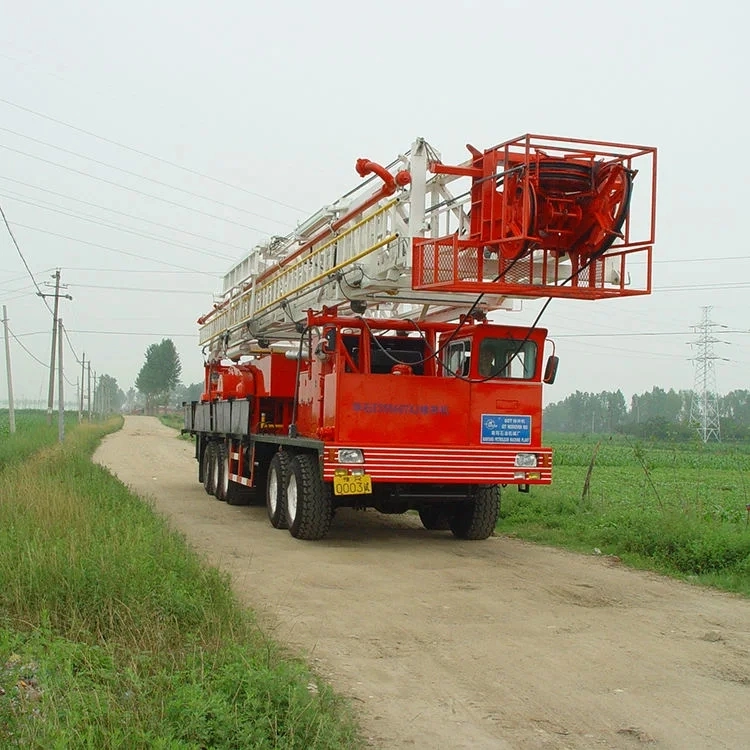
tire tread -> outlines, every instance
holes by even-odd
[[[322,480],[316,457],[312,454],[300,453],[292,460],[291,471],[295,472],[298,484],[297,515],[290,527],[290,533],[296,538],[306,540],[316,540],[322,538],[329,530],[333,515],[333,509],[329,489]]]
[[[500,504],[500,491],[498,485],[481,485],[476,487],[474,498],[467,502],[459,504],[450,522],[451,531],[458,538],[468,540],[484,540],[491,536],[498,521]]]

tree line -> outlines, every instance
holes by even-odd
[[[181,395],[193,386],[187,387],[180,383],[182,367],[175,345],[171,339],[162,339],[162,342],[152,344],[146,349],[144,362],[136,378],[134,386],[125,393],[119,386],[116,379],[106,374],[100,376],[94,386],[93,401],[101,407],[94,409],[95,413],[108,414],[125,409],[130,412],[141,411],[147,414],[153,414],[174,404]]]
[[[697,435],[696,425],[690,421],[693,390],[665,390],[654,385],[651,391],[633,395],[628,405],[621,390],[593,393],[577,391],[560,401],[548,405],[544,410],[544,424],[547,431],[577,433],[619,433],[677,441],[694,439]],[[750,390],[735,390],[723,395],[716,395],[722,440],[750,440]]]

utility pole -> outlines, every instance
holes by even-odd
[[[91,422],[92,413],[91,392],[91,364],[90,359],[87,365],[87,401],[88,421]]]
[[[7,310],[6,306],[3,304],[3,319],[5,346],[8,393],[9,415],[9,429],[11,434],[15,433],[15,422],[11,364]]]
[[[58,387],[59,397],[58,420],[58,428],[59,442],[62,443],[64,439],[64,397],[63,386],[64,382],[63,359],[63,323],[61,318],[58,322],[58,335],[57,339],[58,347]]]
[[[68,294],[60,294],[60,268],[52,276],[55,280],[55,290],[54,294],[45,294],[39,291],[37,295],[43,298],[54,297],[54,303],[51,352],[47,409],[47,421],[50,426],[52,423],[52,414],[54,402],[54,386],[55,364],[56,347],[58,331],[58,319],[59,299],[62,297],[72,300],[72,296]],[[45,282],[45,286],[51,286],[50,282]]]
[[[93,400],[93,411],[94,415],[97,415],[98,406],[100,398],[100,390],[98,386],[97,374],[94,370],[93,377],[93,385],[94,389]]]
[[[85,351],[82,355],[81,366],[80,387],[79,414],[79,423],[83,422],[82,421],[84,408],[84,389],[85,363]]]
[[[727,327],[710,321],[711,306],[704,306],[701,323],[693,327],[698,339],[689,344],[697,348],[697,356],[693,358],[695,362],[695,376],[690,415],[690,424],[696,427],[704,444],[712,440],[720,443],[720,422],[716,381],[715,360],[725,359],[714,354],[713,345],[717,343],[726,343],[716,338],[713,334],[714,328]]]

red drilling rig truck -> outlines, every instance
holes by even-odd
[[[416,510],[427,530],[449,530],[459,539],[486,539],[497,525],[501,488],[514,485],[521,491],[552,481],[552,450],[542,444],[542,387],[554,381],[558,360],[545,328],[507,324],[507,311],[518,309],[523,299],[564,298],[595,300],[649,294],[655,226],[656,149],[642,146],[526,134],[482,151],[468,145],[469,160],[457,166],[443,163],[440,154],[421,138],[386,167],[366,159],[356,161],[361,184],[302,223],[290,234],[261,243],[225,275],[223,296],[198,322],[205,359],[205,386],[200,401],[185,404],[185,432],[194,436],[199,479],[207,493],[231,504],[265,503],[271,525],[308,541],[325,536],[338,507],[374,508],[385,514]]]

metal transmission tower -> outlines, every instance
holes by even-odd
[[[716,338],[713,333],[715,328],[727,327],[710,321],[711,306],[704,306],[701,323],[693,327],[698,339],[689,345],[697,348],[697,355],[692,358],[695,363],[695,376],[691,406],[690,423],[696,427],[703,443],[713,440],[720,443],[720,423],[716,382],[715,361],[722,358],[715,355],[713,347],[715,343],[726,343]]]

